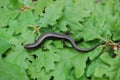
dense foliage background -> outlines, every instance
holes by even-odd
[[[120,41],[120,0],[32,0],[0,0],[0,80],[120,80],[120,50],[115,51],[109,46],[103,46],[106,44],[103,44],[92,51],[85,54],[77,51],[71,46],[69,42],[65,42],[66,46],[59,40],[48,40],[43,44],[41,48],[34,50],[27,50],[23,47],[25,44],[34,42],[40,35],[47,32],[68,33],[74,40],[78,42],[78,46],[83,48],[87,48],[93,46],[101,41]]]

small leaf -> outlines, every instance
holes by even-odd
[[[106,74],[108,71],[109,66],[105,64],[98,60],[97,62],[96,60],[96,66],[94,74],[95,77],[102,78],[105,74],[106,76]]]
[[[76,78],[81,78],[79,77],[83,76],[83,73],[84,75],[86,65],[87,57],[81,55],[77,55],[73,57],[72,56],[71,61],[75,69],[75,74]]]
[[[55,52],[49,51],[45,51],[47,52],[42,52],[40,56],[35,60],[33,64],[35,68],[36,72],[42,71],[40,70],[44,67],[46,71],[46,72],[50,72],[50,71],[55,69],[55,62],[58,62],[59,61],[59,57],[58,54],[53,53]]]

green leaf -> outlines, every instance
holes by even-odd
[[[50,80],[51,77],[52,79],[52,74],[51,73],[47,73],[43,67],[41,70],[42,71],[36,72],[35,71],[34,67],[30,67],[29,70],[30,70],[29,73],[30,74],[32,79],[36,79],[37,77],[37,80]]]
[[[9,1],[14,8],[18,8],[22,7],[22,2],[21,4],[19,0],[9,0]]]
[[[11,47],[11,44],[6,41],[5,41],[1,39],[0,40],[0,55],[6,51]]]
[[[3,8],[8,6],[9,2],[9,0],[4,1],[2,0],[0,2],[0,8]],[[4,3],[4,4],[3,5],[3,3]]]
[[[90,52],[89,52],[88,56],[89,54],[89,59],[92,60],[96,59],[99,55],[100,56],[102,49],[103,51],[103,46],[100,46],[98,47],[94,50]]]
[[[105,77],[100,78],[92,77],[92,80],[108,80],[110,79],[106,77],[104,78]]]
[[[28,64],[27,59],[29,59],[28,54],[26,53],[24,48],[22,47],[24,46],[22,46],[17,42],[18,43],[16,47],[13,49],[12,47],[12,49],[6,56],[5,60],[11,63],[16,64],[22,67],[23,68],[27,69],[28,68]]]
[[[55,62],[58,62],[59,60],[59,56],[52,51],[48,51],[44,52],[41,52],[41,56],[40,54],[39,57],[34,61],[33,66],[34,68],[35,66],[35,71],[37,72],[42,71],[40,70],[44,67],[46,71],[46,72],[50,72],[50,71],[55,69]]]
[[[95,77],[101,78],[108,72],[107,68],[108,70],[109,66],[103,63],[100,63],[102,62],[98,60],[97,62],[96,60],[96,66],[94,74]]]
[[[94,61],[88,66],[87,73],[87,77],[89,77],[93,75],[96,67],[96,61]]]
[[[88,41],[93,40],[99,37],[95,34],[98,34],[98,30],[97,29],[94,25],[94,21],[93,18],[91,18],[87,21],[86,22],[85,24],[84,22],[83,32],[80,33],[84,35],[81,35],[85,41]],[[89,38],[89,36],[90,36],[90,37]]]
[[[98,78],[103,78],[105,74],[106,75],[107,74],[109,70],[108,71],[109,67],[109,66],[105,64],[98,59],[98,60],[92,62],[88,68],[87,75],[88,77],[93,75],[97,78],[100,79]]]
[[[56,48],[63,48],[63,43],[60,41],[54,41],[53,44]]]
[[[13,64],[0,60],[0,65],[1,63],[0,70],[0,80],[22,80],[20,79],[25,80],[29,80],[26,74],[25,75],[25,71],[20,67],[14,64]]]
[[[0,13],[3,15],[0,15],[0,26],[7,26],[7,25],[9,21],[9,19],[13,19],[16,18],[17,14],[18,16],[18,11],[16,10],[11,10],[7,8],[9,7],[6,7],[2,6],[4,7],[0,9]],[[9,12],[9,13],[8,14],[8,12]]]
[[[7,53],[5,58],[3,59],[11,63],[16,64],[22,67],[23,68],[27,69],[28,68],[28,64],[27,59],[29,59],[28,54],[26,53],[24,48],[21,44],[21,42],[19,38],[12,37],[9,42],[13,45],[11,48],[11,50]]]
[[[78,4],[71,2],[73,1],[66,0],[64,3],[65,8],[64,9],[64,14],[63,15],[60,19],[57,25],[55,26],[60,27],[60,28],[63,32],[64,29],[66,29],[66,27],[70,29],[68,30],[76,31],[81,30],[81,24],[80,26],[79,21],[83,20],[84,17],[86,17],[90,16],[90,11],[89,10],[85,10],[81,8],[80,7]],[[81,13],[81,15],[77,14],[80,13]]]
[[[45,8],[51,4],[52,4],[53,1],[51,0],[37,0],[37,1],[34,6],[33,9],[35,10],[35,14],[40,15],[41,15]]]
[[[58,19],[62,16],[63,12],[62,14],[63,6],[63,2],[61,1],[57,1],[47,7],[45,10],[45,14],[44,12],[42,19],[41,17],[40,22],[41,27],[48,27],[50,24],[52,26],[56,24]]]
[[[82,41],[79,43],[77,43],[78,47],[86,49],[97,44],[102,39],[108,40],[119,41],[120,39],[119,33],[120,33],[120,0],[36,0],[0,0],[0,54],[3,54],[0,60],[1,65],[0,68],[0,80],[8,80],[6,79],[17,80],[21,79],[24,80],[53,80],[120,80],[120,72],[119,68],[120,60],[120,51],[111,51],[108,45],[101,44],[100,46],[96,48],[92,51],[85,54],[74,49],[70,43],[66,41],[67,45],[64,46],[60,40],[50,40],[46,39],[44,43],[42,43],[40,47],[36,49],[32,49],[28,50],[24,48],[24,44],[34,43],[39,36],[35,33],[41,33],[39,34],[50,32],[67,33],[76,42]],[[29,7],[29,9],[21,10],[25,6]],[[117,54],[113,59],[110,54]],[[34,29],[36,27],[40,29],[38,31]]]
[[[108,71],[106,75],[109,76],[110,80],[114,80],[112,79],[117,80],[119,80],[120,76],[120,67],[119,69],[120,64],[119,66],[120,60],[120,51],[114,52],[119,55],[118,56],[114,58],[112,58],[107,54],[109,53],[105,53],[105,54],[101,56],[101,59],[107,64],[111,66],[107,69]]]
[[[76,78],[81,78],[79,77],[83,76],[83,73],[84,75],[86,65],[87,57],[79,55],[77,55],[71,58],[72,63],[75,68],[75,74]],[[79,63],[79,64],[78,65],[78,63]]]
[[[13,33],[11,30],[9,31],[4,30],[6,29],[0,28],[0,38],[1,40],[5,40],[5,41],[9,42],[9,41],[11,38],[11,36]]]
[[[61,62],[57,65],[55,70],[53,71],[53,75],[55,80],[66,80],[70,79],[70,78],[69,74],[72,68],[72,65],[68,62],[63,61]],[[64,69],[63,67],[64,65]]]
[[[119,35],[120,27],[119,28],[120,24],[119,21],[120,19],[117,14],[117,19],[115,20],[117,20],[114,25],[112,29],[113,35],[112,39],[115,40],[119,40],[120,39]]]

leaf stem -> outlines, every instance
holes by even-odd
[[[101,39],[101,40],[110,45],[119,45],[111,40],[107,40],[96,33],[86,28],[86,30],[97,36],[97,38]],[[85,27],[81,24],[80,24],[83,29]]]
[[[105,42],[109,42],[108,41],[100,36],[96,33],[86,28],[86,30],[87,30],[95,35],[100,39]],[[81,23],[81,27],[84,28],[84,27]]]

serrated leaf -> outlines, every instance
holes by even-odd
[[[79,77],[83,76],[83,73],[84,75],[86,65],[87,57],[79,55],[78,55],[76,56],[75,56],[71,58],[72,63],[75,68],[75,74],[76,78],[81,78]],[[78,63],[79,63],[79,64],[78,65]]]
[[[104,76],[105,75],[106,75],[109,70],[108,71],[109,66],[103,63],[102,64],[102,60],[101,62],[98,58],[98,60],[92,62],[88,68],[87,75],[88,76],[92,76],[93,74],[96,78],[100,79],[98,78],[103,78]]]
[[[87,20],[85,24],[84,22],[84,25],[83,30],[85,31],[81,32],[82,36],[86,42],[87,41],[88,41],[96,39],[98,36],[95,35],[98,34],[98,29],[94,26],[93,19],[92,17],[90,20],[89,18],[88,22]],[[92,22],[92,23],[91,24],[91,22]],[[91,30],[92,30],[92,31],[91,32]]]
[[[46,49],[51,50],[53,46],[51,45],[52,41],[53,40],[50,40],[46,41],[43,45],[44,49]]]
[[[103,52],[102,49],[105,49],[109,46],[99,46],[94,50],[83,55],[82,52],[79,52],[74,49],[68,41],[66,46],[63,46],[63,42],[62,44],[61,41],[49,40],[46,39],[45,43],[41,45],[40,49],[36,50],[37,49],[28,50],[24,49],[24,45],[28,43],[33,43],[40,36],[35,33],[31,33],[35,30],[30,27],[36,26],[40,28],[37,32],[43,33],[50,32],[69,33],[69,36],[75,40],[73,41],[78,41],[83,39],[83,43],[77,44],[80,48],[88,48],[96,44],[100,41],[104,39],[109,40],[115,40],[119,41],[120,39],[119,34],[120,30],[119,26],[120,18],[120,0],[109,0],[111,1],[105,0],[36,0],[4,0],[6,1],[0,0],[0,39],[3,39],[2,44],[5,48],[2,47],[0,51],[3,55],[5,51],[5,55],[2,59],[8,61],[4,63],[4,65],[1,64],[1,68],[0,69],[4,71],[9,70],[10,74],[3,74],[3,72],[0,73],[3,77],[0,76],[0,80],[4,78],[3,80],[7,78],[11,78],[11,74],[14,74],[15,74],[17,78],[21,79],[22,77],[26,77],[26,73],[29,79],[46,80],[91,80],[120,80],[120,72],[119,68],[120,60],[120,51],[112,51],[117,55],[113,59],[109,54],[110,50]],[[29,6],[29,9],[25,9],[25,6]],[[20,11],[20,7],[22,10],[24,7],[25,11]],[[21,66],[16,69],[15,66]],[[17,73],[23,74],[18,76]],[[12,46],[6,45],[10,43]],[[10,48],[11,47],[10,51],[6,51]],[[24,70],[21,71],[21,68],[24,68]],[[12,67],[10,69],[6,66]]]
[[[16,47],[14,47],[16,48],[11,50],[13,51],[11,51],[6,55],[5,60],[11,63],[16,64],[22,67],[23,68],[27,69],[28,68],[28,64],[26,60],[27,59],[29,59],[28,55],[25,51],[23,47],[23,46],[20,45],[18,41],[17,43],[18,43]]]
[[[96,63],[96,66],[94,74],[95,77],[101,78],[105,75],[106,75],[107,71],[108,72],[107,68],[108,70],[109,66],[103,63],[100,63],[102,62],[98,60]]]
[[[45,13],[43,14],[43,18],[40,19],[40,23],[41,27],[48,27],[50,24],[52,26],[56,24],[58,19],[62,16],[63,12],[62,14],[63,6],[63,5],[62,1],[57,1],[47,7],[45,10]]]
[[[34,73],[34,71],[30,74],[32,74],[31,78],[36,79],[37,77],[37,80],[50,80],[52,78],[52,74],[51,73],[47,73],[43,67],[41,70],[42,71],[40,71],[36,73]],[[31,71],[33,70],[31,69],[30,69]]]
[[[119,56],[120,51],[115,52],[119,55],[118,56],[114,58],[112,58],[107,54],[109,53],[105,53],[105,54],[101,56],[101,59],[107,64],[111,66],[107,69],[108,71],[106,75],[109,76],[110,80],[114,80],[112,79],[117,80],[119,80],[120,78],[120,67],[119,69],[120,64],[119,66],[120,60],[120,54]]]
[[[9,21],[9,19],[14,19],[17,15],[18,14],[17,10],[11,10],[5,7],[4,7],[0,9],[0,13],[3,15],[0,15],[0,26],[7,26],[7,25]],[[9,12],[9,13],[8,14],[8,12]]]
[[[70,63],[68,62],[63,61],[59,63],[56,67],[56,68],[53,73],[53,76],[55,80],[66,80],[70,79],[69,73],[72,67]],[[64,69],[63,67],[64,65]]]
[[[50,71],[55,69],[55,62],[58,62],[59,60],[59,56],[53,52],[51,51],[45,51],[47,52],[42,52],[40,56],[37,58],[33,64],[34,66],[32,67],[35,67],[36,72],[42,71],[40,70],[44,67],[46,71],[46,72],[50,72]]]
[[[89,52],[88,56],[89,54],[89,58],[90,60],[94,60],[96,58],[100,55],[103,48],[103,46],[98,46],[96,49],[90,52]]]
[[[78,4],[76,4],[68,0],[65,2],[64,1],[65,6],[64,13],[57,25],[57,26],[62,27],[60,28],[63,32],[62,28],[63,28],[67,27],[66,26],[70,28],[70,30],[74,31],[82,29],[81,28],[81,24],[80,26],[79,21],[85,17],[88,17],[90,12],[87,10],[81,9]],[[78,13],[82,13],[84,15],[79,15]]]
[[[28,64],[26,60],[27,59],[29,58],[27,52],[26,54],[25,50],[21,44],[21,43],[18,39],[14,38],[13,37],[10,41],[11,44],[15,46],[13,47],[12,47],[10,51],[8,52],[10,53],[7,53],[5,58],[4,59],[9,62],[15,64],[16,64],[23,68],[27,69],[28,68]]]
[[[53,1],[51,0],[38,0],[35,4],[33,8],[35,10],[35,14],[40,15],[41,15],[45,8],[51,4],[52,4]]]
[[[26,12],[19,14],[19,16],[17,20],[10,20],[9,23],[9,27],[10,29],[8,30],[13,30],[14,31],[14,35],[15,34],[23,33],[23,36],[25,32],[27,32],[31,31],[31,34],[34,30],[35,29],[30,29],[30,26],[33,27],[37,25],[36,19],[37,20],[38,19],[37,15],[34,14],[30,11],[26,11]]]

